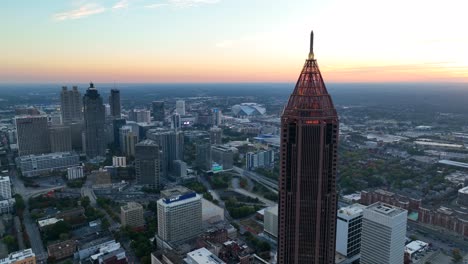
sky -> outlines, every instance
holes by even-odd
[[[293,82],[297,79],[308,53],[310,29],[315,33],[314,52],[326,82],[468,82],[468,1],[462,0],[244,0],[4,0],[0,9],[0,50],[0,83],[46,83],[69,84],[91,81],[113,83],[260,82]]]

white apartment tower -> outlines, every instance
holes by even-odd
[[[366,206],[359,204],[354,204],[349,206],[340,208],[337,215],[337,228],[336,247],[336,251],[341,254],[347,257],[350,262],[354,261],[360,258],[362,227],[363,210]]]
[[[0,198],[3,200],[12,198],[11,189],[11,184],[9,176],[0,176]]]
[[[403,263],[404,257],[405,242],[406,236],[407,211],[403,209],[379,202],[377,202],[363,209],[362,231],[361,244],[361,264],[399,264]]]

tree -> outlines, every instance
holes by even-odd
[[[18,247],[16,239],[11,235],[7,235],[3,238],[3,242],[7,245],[9,253],[10,252],[17,250],[17,246]]]
[[[452,261],[455,263],[460,263],[463,258],[461,254],[459,249],[457,248],[456,248],[452,250]]]
[[[82,197],[80,201],[81,202],[81,206],[85,207],[83,208],[88,208],[86,207],[90,206],[90,198],[87,196],[83,197]]]

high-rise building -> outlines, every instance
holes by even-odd
[[[34,253],[31,248],[27,249],[26,249],[10,253],[7,258],[0,259],[0,263],[3,264],[36,264],[36,257]]]
[[[152,108],[154,121],[163,122],[164,122],[165,116],[164,101],[153,101],[152,104]]]
[[[83,166],[73,166],[75,167],[71,167],[67,168],[67,179],[70,180],[79,179],[84,177],[83,170]]]
[[[71,130],[69,126],[51,126],[49,129],[51,152],[68,152],[72,151],[72,137]]]
[[[116,167],[126,167],[126,157],[113,156],[112,160],[113,162],[113,166]]]
[[[155,189],[159,188],[160,176],[160,172],[161,154],[160,147],[155,141],[147,139],[140,142],[135,146],[135,166],[136,178],[137,184],[142,185],[148,186]]]
[[[398,207],[393,206],[379,202],[378,202],[363,208],[363,211],[361,245],[361,256],[360,263],[365,264],[378,264],[382,263],[395,264],[403,263],[406,237],[407,211]]]
[[[72,145],[72,149],[76,151],[80,151],[83,150],[83,146],[84,142],[83,141],[83,136],[84,124],[83,122],[80,122],[76,123],[72,123],[69,125],[71,130],[71,137]]]
[[[18,147],[20,156],[35,154],[49,153],[50,151],[49,131],[48,126],[47,116],[37,115],[32,116],[19,116],[15,118],[15,124],[16,124]]]
[[[361,239],[363,210],[366,206],[359,204],[354,204],[349,206],[340,208],[338,211],[337,220],[337,232],[336,247],[336,251],[346,257],[350,263],[354,262],[360,258]]]
[[[137,134],[133,132],[133,130],[131,126],[124,126],[120,128],[120,148],[124,154],[128,157],[133,156],[135,156],[135,146],[138,142],[138,136]]]
[[[144,211],[142,205],[138,203],[134,202],[129,202],[125,205],[121,207],[121,217],[120,215],[122,227],[123,226],[128,226],[134,228],[142,227],[145,225],[144,216],[143,218]]]
[[[3,200],[12,198],[11,189],[11,185],[10,178],[7,176],[0,176],[0,199],[4,199]]]
[[[143,109],[135,109],[129,112],[129,119],[132,121],[139,123],[147,123],[151,122],[151,113],[149,110]]]
[[[114,119],[112,122],[113,131],[114,135],[114,144],[120,149],[121,149],[120,142],[120,128],[126,125],[126,120],[121,118],[122,119]]]
[[[65,170],[70,167],[80,165],[80,159],[78,154],[73,152],[59,152],[55,153],[36,155],[30,155],[17,157],[15,160],[17,167],[21,169],[21,172],[24,177],[30,177],[37,176],[43,174],[47,174],[55,170]]]
[[[182,131],[178,131],[162,129],[151,129],[147,131],[147,138],[156,141],[159,146],[161,147],[162,153],[161,161],[162,171],[165,176],[167,176],[168,172],[173,170],[173,160],[183,160],[184,154],[184,135]]]
[[[117,89],[111,89],[110,95],[109,96],[110,114],[113,118],[120,119],[121,117],[121,108],[120,91]]]
[[[295,263],[315,263],[330,264],[335,263],[336,215],[337,200],[336,179],[338,132],[338,117],[330,96],[327,91],[313,53],[313,32],[311,35],[310,52],[296,85],[282,114],[281,121],[280,171],[279,190],[279,219],[278,242],[278,263],[290,264]]]
[[[222,114],[221,110],[217,108],[213,108],[212,111],[212,120],[213,118],[212,124],[215,126],[220,126],[222,123]]]
[[[180,129],[182,125],[181,122],[181,118],[180,114],[176,113],[175,112],[172,116],[171,120],[172,126],[175,130],[179,130]]]
[[[276,206],[269,207],[265,209],[264,214],[264,232],[270,236],[276,239],[277,239],[278,233],[278,205],[274,205]]]
[[[93,83],[90,83],[90,87],[87,89],[86,93],[83,98],[84,112],[84,122],[85,148],[86,154],[88,158],[94,158],[98,156],[105,156],[106,150],[105,123],[105,110],[102,98],[99,94]]]
[[[212,161],[211,156],[211,146],[210,142],[200,142],[195,145],[196,147],[196,163],[198,168],[202,170],[208,171],[211,170]]]
[[[228,169],[232,169],[233,167],[234,152],[231,148],[219,145],[215,146],[211,146],[211,157],[212,161],[217,163],[222,166],[224,170]]]
[[[275,154],[273,150],[263,150],[255,153],[251,152],[250,152],[246,154],[246,168],[249,170],[253,170],[260,167],[272,167],[274,164],[274,160]]]
[[[210,140],[211,144],[216,145],[222,144],[222,129],[218,127],[214,126],[216,127],[212,127],[209,132],[210,134]]]
[[[186,114],[185,101],[183,100],[177,100],[176,103],[176,113],[181,114],[179,115],[184,115]]]
[[[168,243],[172,243],[177,244],[198,236],[202,231],[202,205],[201,196],[193,191],[181,186],[178,186],[173,188],[161,191],[162,198],[157,201],[158,233],[159,238]]]
[[[61,108],[62,120],[63,124],[69,124],[71,123],[82,122],[83,118],[83,103],[80,92],[78,90],[77,86],[73,86],[72,90],[68,90],[66,86],[63,86],[61,93]]]

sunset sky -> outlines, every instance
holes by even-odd
[[[294,82],[308,53],[309,31],[315,29],[315,54],[325,79],[330,82],[468,82],[468,1],[464,0],[351,0],[127,0],[7,0],[2,1],[0,31],[0,83],[68,83],[93,81],[118,83],[143,82]]]

